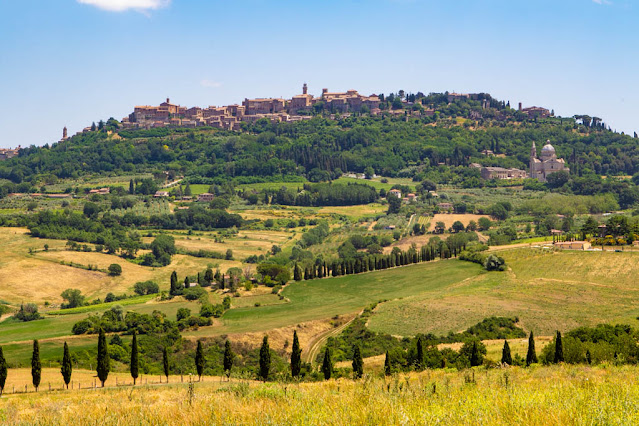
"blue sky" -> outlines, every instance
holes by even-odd
[[[552,108],[560,115],[588,114],[598,116],[618,131],[639,131],[639,86],[637,82],[639,34],[637,27],[639,5],[627,0],[197,0],[0,0],[0,147],[49,143],[57,141],[65,124],[71,134],[100,119],[125,117],[137,104],[159,104],[166,97],[184,106],[221,105],[240,102],[246,97],[289,96],[300,93],[302,84],[307,81],[310,93],[319,94],[324,86],[334,91],[354,88],[365,94],[396,91],[435,91],[488,92],[500,99]]]

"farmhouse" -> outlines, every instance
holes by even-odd
[[[155,198],[168,197],[169,197],[169,193],[166,191],[157,191],[154,195]]]
[[[215,195],[210,193],[201,193],[203,194],[199,194],[197,200],[199,202],[208,202],[212,201],[215,197]]]
[[[392,189],[388,191],[389,196],[390,195],[395,196],[398,198],[402,198],[402,195],[401,190],[396,189]]]
[[[587,250],[591,248],[591,244],[589,242],[585,241],[574,241],[570,242],[557,242],[553,245],[557,248],[567,250]]]

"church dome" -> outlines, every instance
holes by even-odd
[[[554,154],[555,153],[555,149],[549,142],[551,141],[547,141],[547,143],[542,149],[542,153]]]

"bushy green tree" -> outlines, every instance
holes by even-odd
[[[33,348],[31,364],[32,383],[35,388],[36,393],[40,384],[41,378],[41,365],[39,348],[39,344],[38,340],[33,340]]]
[[[301,353],[302,351],[300,347],[299,341],[296,330],[294,332],[292,349],[291,360],[291,375],[295,378],[299,377],[301,370]]]
[[[67,342],[64,342],[63,357],[61,368],[61,372],[67,389],[71,379],[72,373],[72,362],[68,347]]]
[[[268,342],[268,336],[264,336],[262,345],[260,350],[259,357],[259,377],[265,382],[268,380],[270,371],[271,363],[271,359],[270,348]]]
[[[97,362],[97,373],[98,377],[101,382],[101,386],[103,387],[110,371],[110,357],[108,351],[108,345],[106,339],[105,333],[103,328],[100,328],[98,341]]]

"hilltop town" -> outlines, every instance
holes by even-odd
[[[356,90],[348,90],[344,92],[329,92],[327,88],[322,89],[321,95],[317,97],[308,93],[308,86],[304,83],[301,94],[294,96],[290,99],[276,98],[268,98],[246,99],[240,104],[221,106],[210,106],[206,108],[182,106],[172,103],[169,98],[158,106],[136,106],[131,114],[121,120],[123,129],[169,127],[184,127],[191,128],[206,126],[228,130],[238,131],[242,130],[241,123],[254,123],[262,118],[274,122],[294,122],[310,119],[315,113],[328,112],[342,116],[354,113],[365,113],[375,116],[383,113],[394,115],[433,116],[436,109],[423,106],[420,101],[426,97],[422,94],[395,98],[389,108],[385,108],[387,99],[382,95],[372,94],[368,96],[362,95]],[[489,94],[481,93],[469,94],[445,93],[448,103],[467,100],[480,101],[482,110],[490,108],[494,100]],[[535,117],[544,118],[549,117],[553,114],[547,109],[539,107],[522,108],[521,102],[518,110],[530,119]],[[480,119],[483,115],[475,110],[471,118]]]

